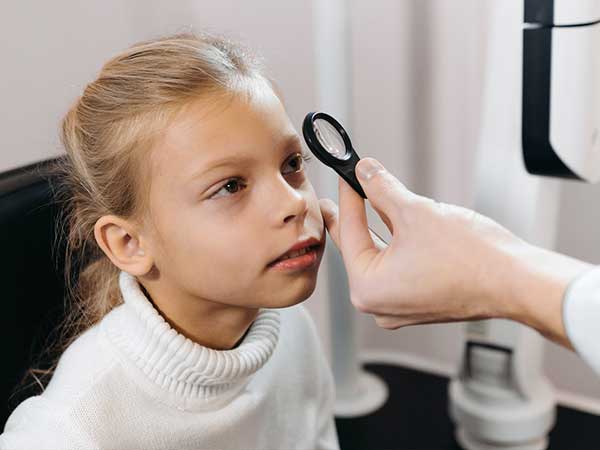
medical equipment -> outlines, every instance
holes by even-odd
[[[499,2],[494,5],[493,24],[489,34],[485,85],[483,97],[483,119],[480,137],[475,209],[498,221],[529,242],[547,248],[554,246],[558,217],[560,185],[556,177],[593,182],[600,180],[600,58],[595,47],[600,41],[600,1],[526,0],[523,2]],[[555,420],[555,399],[550,383],[542,374],[543,340],[536,332],[516,323],[502,320],[469,323],[466,327],[466,341],[459,375],[449,385],[450,413],[457,426],[456,435],[461,446],[468,450],[539,450],[548,447],[547,435]]]
[[[530,1],[525,1],[525,21],[523,35],[523,95],[522,110],[523,148],[525,164],[529,173],[596,182],[600,180],[600,85],[598,81],[600,73],[600,58],[596,57],[600,40],[600,1],[592,0],[573,2],[567,0],[557,1]]]

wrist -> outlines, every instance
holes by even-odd
[[[545,337],[566,347],[572,348],[564,327],[562,307],[565,293],[570,282],[580,274],[593,266],[578,260],[544,249],[523,242],[519,248],[515,248],[508,256],[510,260],[509,269],[511,273],[506,281],[509,287],[500,302],[504,307],[502,311],[503,317],[516,321],[535,329]]]

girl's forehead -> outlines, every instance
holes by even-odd
[[[191,103],[182,109],[165,131],[158,147],[156,164],[162,166],[162,171],[176,171],[183,175],[214,163],[218,160],[226,158],[259,158],[272,157],[274,148],[284,145],[299,145],[297,134],[279,98],[271,91],[258,96],[235,95],[218,101],[202,99]]]

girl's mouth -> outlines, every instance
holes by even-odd
[[[322,247],[320,244],[317,244],[304,247],[300,249],[290,251],[268,265],[269,268],[286,271],[291,270],[305,270],[315,265],[319,258],[319,253]]]

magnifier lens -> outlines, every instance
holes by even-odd
[[[313,122],[313,128],[316,136],[319,142],[328,153],[339,159],[344,159],[347,153],[347,150],[343,139],[335,127],[326,120],[317,118]]]

